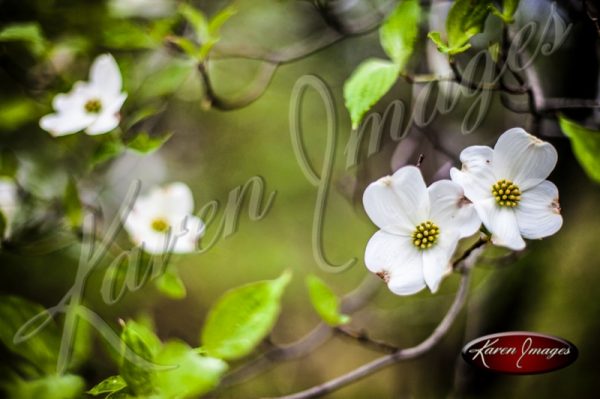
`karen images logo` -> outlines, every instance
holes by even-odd
[[[571,364],[577,359],[578,353],[576,346],[564,339],[547,335],[529,332],[504,332],[481,337],[470,342],[463,348],[462,355],[466,362],[478,368],[498,373],[513,374],[535,374],[548,372],[564,368]]]

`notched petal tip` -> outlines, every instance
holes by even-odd
[[[390,273],[386,270],[382,270],[376,273],[375,273],[378,277],[382,279],[386,284],[389,283],[390,279]]]
[[[558,215],[562,214],[561,213],[561,209],[559,199],[559,197],[555,197],[552,201],[550,207],[551,205],[551,208],[552,212]]]
[[[381,178],[379,180],[380,183],[387,187],[391,187],[392,183],[392,177],[388,175]]]

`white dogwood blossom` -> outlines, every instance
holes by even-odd
[[[124,227],[135,244],[143,247],[146,252],[153,254],[160,254],[168,252],[181,253],[187,253],[195,251],[197,247],[197,242],[204,232],[205,224],[197,217],[192,215],[194,205],[192,193],[188,186],[183,183],[177,182],[163,187],[155,187],[145,196],[138,198],[134,204],[132,209],[125,219]]]
[[[391,176],[384,177],[370,184],[364,192],[363,201],[365,210],[370,218],[380,229],[368,242],[365,255],[365,262],[368,269],[378,275],[387,283],[390,290],[397,295],[411,295],[428,286],[432,292],[436,292],[443,277],[450,269],[450,260],[455,251],[459,239],[472,235],[480,228],[481,223],[471,203],[466,199],[460,186],[448,180],[437,181],[427,188],[419,169],[413,166],[407,166],[400,169]]]
[[[2,178],[0,181],[0,211],[4,219],[5,226],[4,237],[10,235],[10,229],[12,221],[17,210],[18,203],[17,186],[13,181],[8,179]]]
[[[110,132],[118,126],[120,119],[119,112],[127,96],[122,90],[122,80],[118,65],[110,54],[105,54],[97,57],[91,66],[89,82],[77,82],[69,93],[56,95],[53,101],[53,107],[56,112],[45,116],[40,119],[40,127],[54,136],[61,136],[75,133],[85,129],[86,134],[97,135]]]
[[[461,185],[466,195],[473,203],[484,225],[492,234],[491,240],[493,244],[519,251],[526,246],[523,238],[537,239],[549,236],[556,233],[562,225],[557,187],[546,179],[554,168],[557,161],[557,152],[552,145],[529,134],[520,128],[513,128],[502,134],[493,149],[486,146],[474,146],[466,148],[461,154],[462,169],[451,169],[452,180]]]

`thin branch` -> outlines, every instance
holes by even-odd
[[[304,399],[318,397],[341,388],[372,374],[383,368],[404,360],[416,358],[430,351],[448,332],[456,319],[466,300],[470,278],[470,266],[461,270],[462,276],[460,285],[453,302],[451,306],[443,319],[430,336],[419,344],[410,348],[398,350],[391,354],[383,356],[348,373],[322,384],[294,394],[280,397],[273,399]],[[471,254],[473,255],[478,254],[479,250]]]
[[[369,337],[366,331],[353,331],[345,327],[336,327],[334,330],[335,333],[340,336],[345,338],[349,338],[355,341],[368,348],[372,349],[376,351],[387,353],[393,353],[399,350],[397,347],[386,343],[382,341],[375,340]]]
[[[221,387],[225,387],[242,383],[263,372],[272,367],[275,362],[280,362],[292,360],[305,356],[309,354],[328,340],[333,334],[332,329],[324,323],[320,323],[308,333],[296,341],[285,345],[279,345],[272,349],[260,355],[256,358],[234,370],[223,379]],[[342,298],[341,310],[346,314],[350,314],[355,312],[366,304],[381,287],[381,282],[371,274],[368,274],[357,288]]]

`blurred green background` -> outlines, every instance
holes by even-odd
[[[150,315],[155,321],[157,334],[163,339],[178,337],[194,345],[208,309],[223,292],[244,283],[274,278],[288,268],[295,275],[283,298],[283,310],[271,339],[278,344],[295,341],[320,322],[310,303],[304,283],[306,274],[315,273],[341,295],[353,290],[368,275],[362,259],[367,240],[376,231],[362,210],[360,196],[367,183],[392,171],[389,161],[397,145],[386,135],[381,152],[346,170],[344,150],[352,131],[342,97],[342,85],[358,63],[371,56],[383,57],[376,31],[340,41],[316,53],[278,68],[268,89],[252,104],[229,112],[207,108],[196,66],[163,41],[158,21],[164,21],[175,34],[185,34],[185,28],[176,17],[118,16],[112,4],[102,1],[5,1],[0,1],[0,28],[15,23],[34,23],[40,33],[32,39],[0,42],[0,132],[2,152],[16,155],[18,163],[16,178],[22,190],[22,203],[12,236],[6,239],[0,254],[0,288],[3,293],[21,296],[48,307],[57,303],[73,283],[80,250],[77,231],[63,219],[65,188],[70,178],[76,180],[83,203],[102,212],[101,227],[112,220],[130,182],[139,177],[145,190],[156,184],[182,180],[192,188],[197,210],[213,199],[221,204],[215,221],[209,225],[203,243],[215,237],[229,193],[255,175],[263,177],[267,193],[276,192],[274,203],[263,220],[251,221],[243,206],[237,232],[202,254],[178,256],[173,260],[188,290],[185,300],[166,299],[150,284],[111,307],[104,304],[99,293],[107,262],[92,272],[85,293],[85,304],[117,330],[118,320]],[[468,306],[441,344],[424,357],[394,366],[327,396],[333,398],[394,398],[483,397],[596,398],[600,387],[598,362],[600,323],[598,235],[600,190],[580,168],[551,114],[534,131],[559,149],[559,164],[550,179],[559,187],[564,220],[562,231],[550,238],[529,244],[525,253],[515,262],[500,264],[485,260],[475,269]],[[320,270],[313,257],[311,234],[317,190],[304,176],[293,153],[289,124],[290,94],[298,78],[313,73],[325,81],[333,96],[339,120],[334,174],[326,209],[323,235],[326,254],[334,264],[357,258],[353,267],[337,274]],[[86,80],[89,65],[96,55],[109,51],[118,61],[129,97],[122,112],[124,120],[145,108],[157,113],[130,129],[96,137],[79,134],[55,139],[36,125],[40,117],[48,113],[53,95],[68,91],[75,80]],[[569,368],[547,374],[528,376],[501,376],[476,371],[462,361],[459,351],[466,342],[484,334],[511,330],[537,331],[567,338],[579,348],[580,358]],[[237,14],[224,25],[217,53],[225,54],[235,48],[266,54],[328,33],[329,29],[309,1],[236,1]],[[369,336],[403,347],[421,342],[435,327],[451,303],[458,281],[457,274],[446,279],[437,295],[426,291],[411,297],[394,297],[382,283],[374,299],[352,316],[351,329],[367,329]],[[305,358],[278,364],[245,383],[219,389],[211,395],[220,398],[250,398],[283,395],[327,381],[380,355],[336,336]],[[558,52],[535,63],[553,95],[594,96],[599,83],[597,62],[598,42],[583,21],[574,18],[572,35]],[[510,113],[494,95],[490,111],[474,134],[461,135],[460,123],[470,103],[465,99],[452,113],[438,117],[428,128],[412,129],[411,135],[432,137],[454,160],[462,148],[474,144],[492,145],[503,131],[514,126],[529,127],[530,116]],[[213,60],[209,67],[215,90],[225,97],[235,95],[251,85],[261,65],[258,61],[235,58]],[[318,169],[322,163],[326,139],[326,121],[323,103],[313,91],[304,97],[302,120],[306,148]],[[128,137],[142,130],[154,136],[173,131],[173,137],[159,150],[146,157],[127,150],[106,161],[91,165],[101,146],[119,136]],[[89,387],[117,371],[100,337],[95,336],[90,348],[92,354],[79,371]],[[382,2],[333,2],[330,8],[343,20],[352,20],[353,14],[380,17],[390,7]],[[393,98],[410,104],[414,88],[401,79],[374,109],[381,113]],[[429,66],[422,37],[412,67],[423,73]],[[547,10],[550,3],[526,0],[520,10],[527,19],[538,9]],[[201,1],[192,3],[210,16],[225,6],[225,2]],[[131,245],[123,232],[116,243],[124,249]],[[595,118],[590,112],[572,112],[572,118]],[[559,4],[565,18],[571,18],[569,4]],[[433,162],[438,155],[424,152],[426,162]],[[415,163],[419,155],[415,152],[408,162]]]

